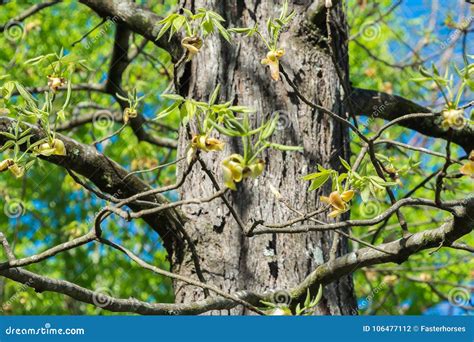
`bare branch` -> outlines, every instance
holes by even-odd
[[[319,266],[298,286],[291,293],[292,297],[303,301],[307,291],[307,288],[314,292],[320,284],[327,284],[362,267],[391,262],[401,263],[408,259],[411,255],[430,248],[436,248],[442,244],[448,246],[461,237],[468,234],[472,231],[474,223],[474,197],[470,197],[454,208],[456,212],[453,220],[435,229],[423,231],[401,239],[392,242],[379,245],[378,247],[392,254],[388,254],[369,248],[364,248],[337,258]]]
[[[11,19],[9,22],[21,22],[45,8],[52,6],[62,1],[60,0],[55,0],[51,1],[46,1],[32,6],[17,16]],[[5,25],[0,25],[0,33],[3,32],[8,25],[8,23]]]
[[[391,95],[381,92],[370,90],[354,88],[351,98],[353,100],[357,115],[367,116],[375,118],[379,118],[391,121],[408,114],[415,113],[428,113],[432,112],[431,110],[399,96]],[[418,118],[404,121],[399,124],[405,127],[414,130],[431,137],[442,138],[447,140],[449,136],[448,131],[441,126],[441,117],[434,118],[429,117],[425,118]],[[457,130],[452,133],[452,141],[462,147],[468,153],[474,149],[474,126],[468,124],[461,130]]]
[[[98,15],[104,18],[108,17],[112,17],[116,19],[115,21],[125,25],[131,30],[139,34],[159,47],[164,49],[170,53],[174,61],[176,61],[181,57],[182,51],[178,38],[168,41],[168,37],[163,37],[156,41],[156,37],[159,31],[159,28],[157,24],[161,19],[160,17],[151,11],[141,6],[129,1],[113,1],[91,0],[81,0],[80,2],[94,10]]]

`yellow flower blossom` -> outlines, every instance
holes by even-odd
[[[355,191],[353,190],[347,190],[341,194],[337,191],[332,192],[329,197],[323,196],[320,197],[321,202],[328,204],[332,206],[334,210],[329,214],[329,217],[335,217],[349,210],[348,202],[354,197]]]
[[[260,159],[256,161],[249,165],[244,165],[244,159],[241,155],[237,154],[233,154],[222,161],[223,176],[225,185],[232,190],[236,190],[236,183],[241,182],[245,178],[249,177],[256,178],[263,172],[265,165],[264,161]]]
[[[123,114],[123,119],[124,123],[128,123],[130,118],[134,118],[137,117],[138,114],[136,110],[126,107]]]
[[[204,135],[194,135],[191,142],[191,146],[187,154],[187,159],[188,163],[190,163],[195,154],[197,150],[201,150],[205,152],[216,151],[223,151],[225,143],[215,138],[210,138]]]
[[[466,124],[466,120],[464,116],[464,112],[463,110],[453,109],[447,109],[442,112],[443,121],[442,122],[442,127],[446,129],[449,128],[456,129],[454,130],[459,130],[463,128]]]
[[[56,155],[65,156],[66,154],[66,149],[64,144],[61,140],[57,139],[54,139],[52,143],[47,142],[39,145],[39,146],[35,148],[34,152],[41,155],[46,156]]]
[[[474,150],[470,152],[470,153],[468,162],[461,167],[460,172],[464,175],[474,178]]]
[[[65,84],[65,79],[62,77],[60,77],[52,75],[49,75],[47,76],[48,80],[48,85],[50,89],[54,92],[56,92],[59,88]]]
[[[276,49],[278,50],[273,50],[268,52],[266,58],[265,58],[261,60],[261,64],[266,65],[268,65],[270,68],[272,78],[276,81],[278,81],[280,77],[279,72],[279,61],[281,57],[285,54],[285,50],[283,49]]]
[[[420,280],[424,282],[428,282],[432,281],[432,277],[431,274],[425,273],[421,273],[419,277]]]
[[[191,147],[195,149],[199,149],[205,151],[205,152],[214,151],[222,151],[224,148],[225,143],[215,138],[210,138],[206,136],[200,135],[195,135],[192,139]]]
[[[187,51],[187,61],[191,61],[194,56],[199,53],[200,50],[203,44],[203,42],[201,38],[197,37],[185,37],[181,42],[182,47],[186,49]]]

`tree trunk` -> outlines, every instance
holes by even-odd
[[[272,81],[269,70],[259,62],[268,52],[259,37],[234,37],[232,46],[217,36],[207,37],[201,52],[188,64],[179,79],[178,91],[184,96],[206,101],[219,82],[221,86],[220,102],[233,101],[235,105],[244,105],[254,108],[257,113],[251,118],[256,124],[278,111],[281,115],[281,124],[272,139],[275,143],[304,146],[304,152],[286,152],[267,150],[262,157],[267,164],[264,173],[255,180],[247,179],[238,184],[238,190],[226,195],[245,223],[260,220],[278,223],[294,218],[295,214],[277,200],[270,190],[269,185],[274,185],[293,208],[305,212],[314,211],[318,206],[321,193],[327,194],[331,189],[327,184],[321,192],[308,192],[308,182],[301,180],[302,176],[315,171],[318,163],[326,167],[340,168],[339,156],[346,158],[348,154],[348,131],[338,123],[303,104],[285,80]],[[303,234],[277,234],[246,237],[220,198],[208,204],[185,207],[184,211],[190,219],[184,227],[194,243],[206,281],[226,291],[250,290],[262,293],[274,290],[287,291],[303,280],[318,265],[328,260],[333,240],[333,232],[314,232]],[[281,35],[279,46],[287,51],[280,62],[305,97],[330,109],[342,116],[347,113],[343,89],[327,46],[326,13],[325,8],[308,21],[308,9],[313,2],[308,0],[299,0],[289,5],[297,11],[289,30]],[[229,27],[253,27],[256,21],[264,31],[268,17],[278,17],[280,5],[271,0],[251,1],[216,1],[188,0],[182,5],[193,10],[202,7],[216,11],[225,18]],[[324,287],[324,298],[318,308],[317,314],[339,315],[355,313],[356,306],[350,275]],[[333,1],[332,18],[337,24],[331,28],[334,50],[343,77],[348,74],[346,21],[341,1]],[[207,197],[216,192],[212,183],[197,163],[183,186],[181,195],[183,199]],[[224,152],[200,154],[207,166],[215,173],[222,185],[220,161],[226,156],[243,151],[238,141],[229,139]],[[180,251],[176,250],[171,258],[173,272],[195,277],[195,268],[190,248]],[[204,298],[203,290],[177,281],[175,285],[176,302],[190,302]],[[179,155],[184,156],[190,140],[183,130],[180,139]],[[245,308],[239,308],[212,314],[249,314]],[[346,239],[339,239],[337,256],[348,250]],[[319,219],[328,220],[324,213]]]

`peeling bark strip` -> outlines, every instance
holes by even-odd
[[[302,212],[313,211],[318,205],[319,193],[307,193],[308,184],[300,177],[314,170],[317,163],[334,168],[339,168],[339,155],[347,159],[347,129],[334,120],[321,115],[298,99],[289,85],[283,81],[275,82],[270,77],[269,70],[259,61],[267,55],[266,46],[256,37],[234,37],[232,46],[219,37],[206,37],[205,46],[194,59],[190,69],[184,72],[177,87],[183,96],[206,101],[217,84],[221,84],[220,102],[231,101],[236,105],[246,105],[257,110],[252,119],[255,124],[277,112],[281,115],[280,128],[272,139],[275,143],[304,146],[304,153],[269,151],[263,155],[266,165],[264,173],[256,180],[239,183],[238,191],[232,192],[230,201],[244,222],[255,220],[286,221],[295,215],[278,201],[269,189],[269,183],[278,188],[287,201]],[[246,237],[224,203],[213,202],[196,208],[190,207],[185,210],[190,218],[185,227],[194,240],[206,280],[230,293],[243,289],[258,293],[279,290],[287,292],[308,276],[312,270],[329,259],[334,232],[314,232],[298,235],[277,235]],[[307,31],[315,26],[306,20],[306,9],[313,1],[302,1],[290,5],[298,12],[289,30],[282,35],[279,47],[287,52],[280,62],[305,96],[344,117],[346,110],[342,100],[343,90],[327,47],[316,45]],[[181,3],[188,8],[206,7],[223,15],[229,27],[252,27],[257,23],[264,28],[269,17],[279,15],[274,1],[206,1],[194,0]],[[320,306],[319,314],[351,314],[356,308],[350,275],[344,276],[325,288],[323,305]],[[183,200],[210,195],[215,191],[211,179],[197,166],[187,178],[182,191]],[[223,154],[206,154],[202,156],[206,165],[221,179],[220,163],[223,157],[232,153],[242,153],[242,148],[233,140],[228,140]],[[184,303],[203,299],[203,290],[175,281],[176,301]],[[194,273],[190,257],[186,256],[182,261],[171,259],[174,272],[190,276]],[[333,31],[333,38],[340,56],[345,56],[346,47],[345,32]],[[334,19],[346,28],[342,5],[333,8]],[[178,153],[184,156],[189,140],[182,130]],[[239,308],[212,314],[248,314],[247,309]],[[347,241],[342,237],[336,255],[347,253]],[[339,59],[339,65],[347,71],[347,57]],[[323,213],[319,218],[327,219]]]

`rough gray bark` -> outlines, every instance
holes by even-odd
[[[348,133],[345,128],[301,103],[285,81],[273,82],[268,71],[260,62],[267,52],[263,43],[256,37],[235,38],[232,46],[219,37],[212,37],[205,40],[205,46],[191,64],[186,65],[178,89],[181,94],[199,100],[207,100],[209,95],[219,82],[222,86],[220,102],[232,100],[234,104],[251,106],[258,111],[253,120],[258,122],[278,111],[282,117],[282,127],[272,139],[278,143],[304,146],[303,153],[268,151],[262,156],[266,163],[265,173],[256,180],[245,180],[228,198],[244,221],[261,220],[279,222],[293,218],[294,214],[278,201],[269,189],[269,183],[277,188],[292,207],[305,212],[315,210],[320,193],[308,193],[308,182],[301,181],[301,176],[314,171],[318,163],[328,167],[339,168],[339,156],[348,156]],[[246,237],[222,201],[217,200],[212,203],[184,209],[190,219],[184,227],[195,243],[206,281],[230,292],[244,289],[261,293],[270,290],[289,290],[305,279],[318,265],[328,261],[333,238],[333,232],[315,232],[297,235],[269,235]],[[326,44],[321,41],[321,35],[326,35],[325,11],[313,17],[313,23],[307,22],[307,10],[312,1],[299,1],[292,4],[298,13],[289,30],[282,35],[280,47],[286,50],[282,65],[306,97],[345,117],[346,110],[343,89]],[[224,16],[230,27],[251,27],[257,22],[261,28],[266,28],[266,19],[279,13],[274,1],[212,1],[190,0],[182,5],[192,9],[203,7],[214,10]],[[324,298],[317,314],[353,314],[356,308],[351,277],[345,276],[324,288]],[[338,62],[343,74],[347,74],[346,24],[342,5],[338,4],[333,10],[333,18],[339,24],[331,30]],[[187,179],[181,194],[184,199],[208,196],[215,192],[211,182],[198,163]],[[202,156],[207,166],[221,179],[220,162],[225,155],[242,152],[237,141],[228,139],[224,153],[209,153]],[[194,274],[194,266],[190,252],[186,249],[183,253],[175,252],[172,258],[172,270],[183,275]],[[175,283],[176,303],[195,301],[205,298],[202,290],[182,283]],[[184,156],[189,140],[184,131],[180,138],[179,153]],[[244,308],[215,312],[215,314],[248,314]],[[341,239],[337,254],[348,252],[347,240]],[[325,187],[323,193],[330,190]]]

